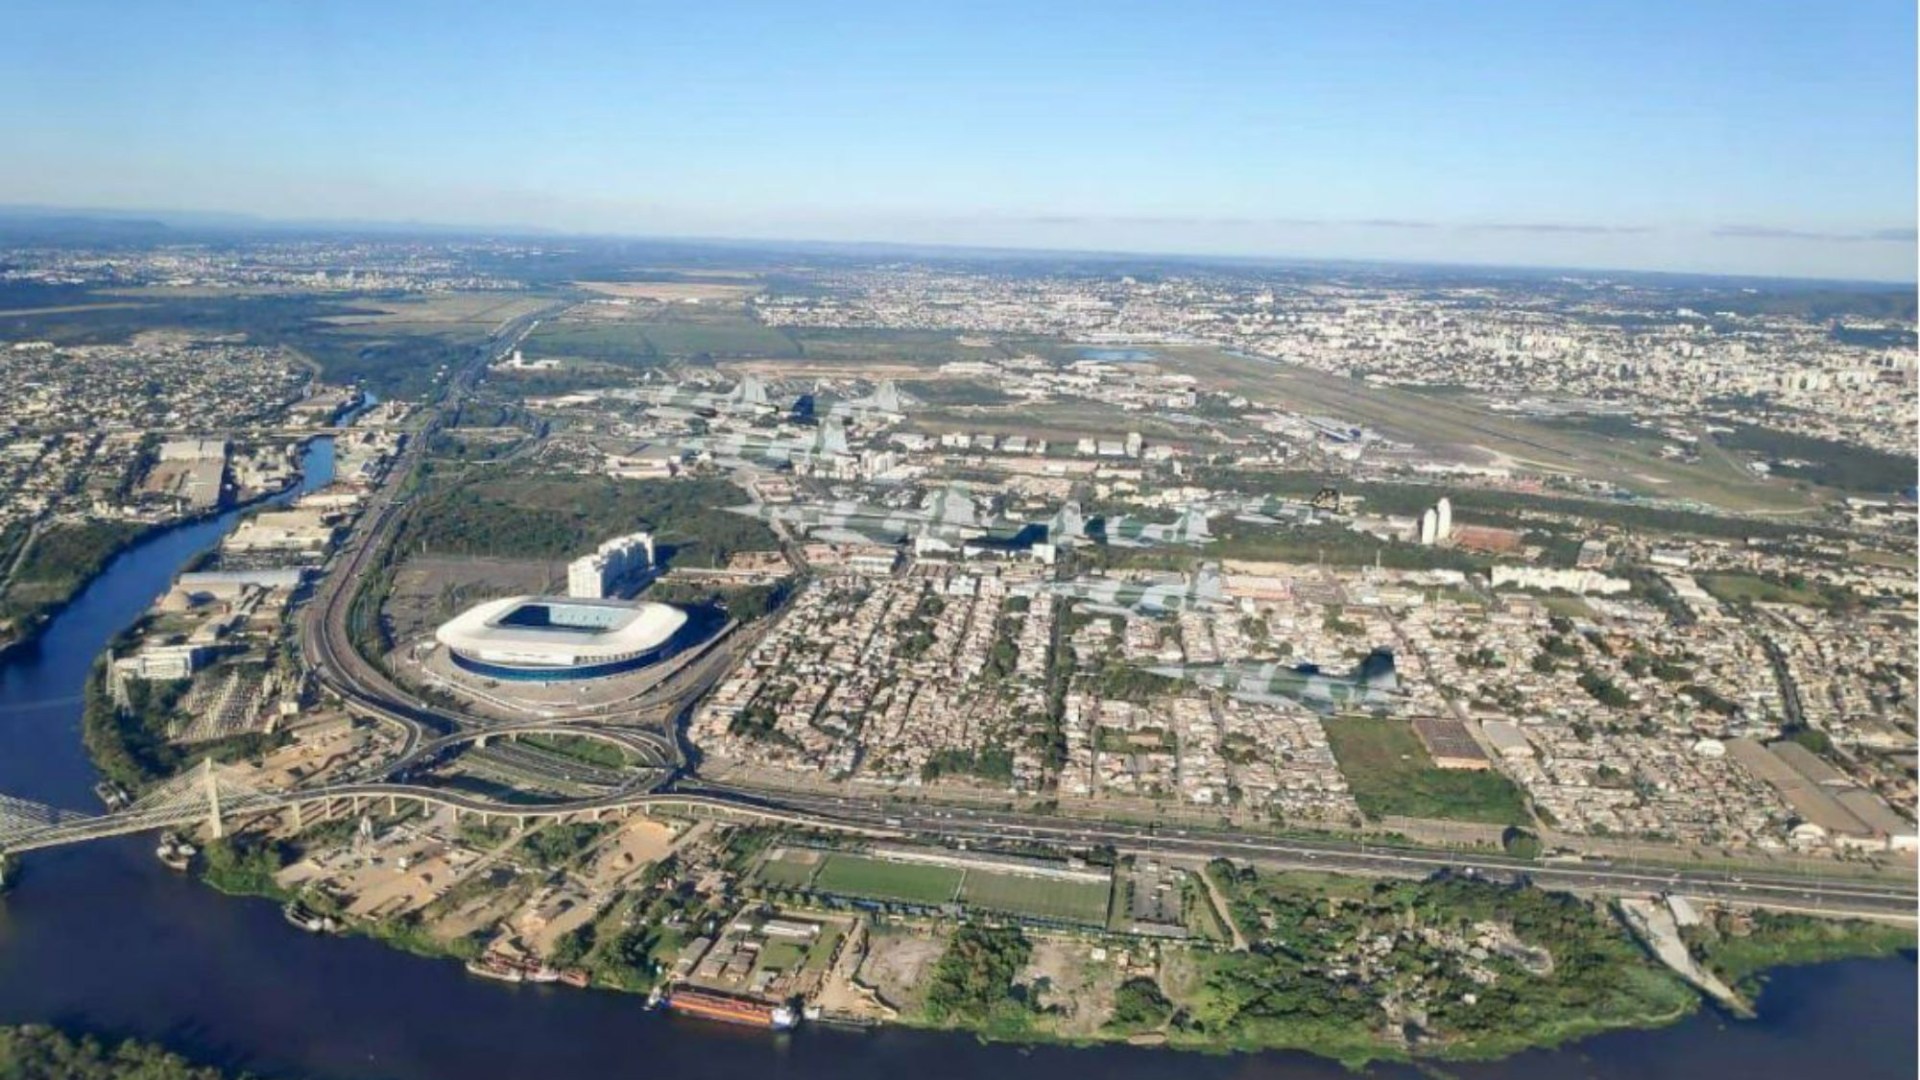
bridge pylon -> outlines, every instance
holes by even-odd
[[[211,836],[215,839],[224,838],[224,826],[221,813],[217,779],[214,769],[214,760],[210,757],[203,761],[202,769],[206,793],[209,804],[209,824]]]

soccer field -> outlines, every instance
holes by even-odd
[[[822,859],[817,852],[789,850],[764,860],[755,872],[755,878],[762,884],[775,887],[800,888],[808,885]]]
[[[815,877],[813,887],[819,891],[839,895],[924,904],[944,904],[954,899],[962,878],[962,871],[950,867],[891,862],[862,856],[836,853],[831,855]]]
[[[1109,883],[1014,875],[981,870],[968,870],[961,887],[960,900],[969,907],[1100,925],[1106,920],[1110,887]]]

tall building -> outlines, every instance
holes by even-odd
[[[654,540],[650,533],[638,532],[606,541],[593,553],[574,560],[568,566],[568,596],[577,599],[604,599],[622,581],[653,566],[655,558]]]
[[[1449,497],[1442,497],[1438,502],[1435,508],[1436,520],[1436,531],[1435,542],[1442,542],[1450,539],[1452,535],[1452,509]]]
[[[1423,512],[1419,525],[1418,541],[1421,545],[1430,546],[1436,543],[1438,536],[1438,514],[1436,509],[1430,508]]]

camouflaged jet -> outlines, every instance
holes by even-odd
[[[1218,608],[1226,604],[1222,581],[1217,566],[1209,565],[1201,568],[1189,582],[1152,584],[1097,577],[1050,583],[1049,589],[1056,595],[1079,600],[1084,607],[1107,614],[1156,616],[1195,610]]]
[[[731,432],[683,437],[669,442],[680,454],[706,453],[719,462],[734,467],[780,468],[807,462],[820,462],[850,456],[851,452],[844,430],[837,421],[827,421],[810,435],[799,436],[751,432]]]
[[[1147,522],[1126,515],[1105,520],[1101,534],[1103,541],[1112,546],[1133,548],[1177,545],[1202,546],[1213,540],[1208,528],[1208,513],[1204,508],[1188,507],[1175,523],[1167,524]]]
[[[928,534],[958,539],[985,533],[991,523],[979,521],[974,503],[964,492],[948,490],[932,494],[921,508],[892,508],[854,501],[784,504],[761,503],[725,508],[730,512],[784,525],[828,541],[898,543],[917,535]]]
[[[779,522],[818,538],[834,542],[902,543],[926,536],[955,543],[978,539],[1007,543],[1018,541],[1031,530],[1044,526],[1051,537],[1058,531],[1079,528],[1078,507],[1072,503],[1044,524],[997,517],[981,517],[973,500],[961,490],[949,488],[933,493],[919,509],[897,509],[849,501],[812,504],[754,504],[726,508],[731,512],[770,522]]]
[[[879,383],[874,393],[866,397],[832,402],[827,405],[824,413],[815,413],[824,417],[871,424],[886,424],[899,422],[905,418],[907,406],[911,403],[907,397],[901,394],[891,379]]]
[[[1183,664],[1148,667],[1151,673],[1217,689],[1243,701],[1264,704],[1297,704],[1326,715],[1339,711],[1360,711],[1397,705],[1401,697],[1391,650],[1375,649],[1347,676],[1328,675],[1312,664],[1288,665],[1277,662],[1240,661],[1209,664]]]
[[[1341,513],[1341,496],[1333,488],[1323,488],[1309,500],[1272,496],[1250,496],[1229,498],[1210,502],[1207,507],[1216,512],[1232,515],[1236,520],[1267,525],[1286,524],[1304,526],[1316,524],[1325,517]]]
[[[748,416],[768,416],[777,412],[777,406],[768,398],[764,386],[754,377],[745,375],[734,389],[724,392],[703,391],[681,385],[645,388],[623,392],[620,396],[632,398],[650,406],[650,411],[656,414],[684,418],[710,418],[721,415]]]

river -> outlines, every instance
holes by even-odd
[[[1006,1080],[1039,1080],[1073,1072],[1118,1080],[1335,1079],[1353,1075],[1331,1063],[1296,1053],[1230,1057],[1113,1047],[1082,1049],[986,1046],[967,1036],[898,1030],[866,1033],[810,1028],[780,1037],[647,1013],[634,996],[551,987],[510,986],[471,978],[455,963],[413,957],[365,939],[312,937],[288,926],[270,902],[228,898],[162,868],[149,836],[28,854],[15,888],[0,900],[0,1023],[49,1023],[119,1037],[140,1037],[218,1065],[282,1077],[492,1080],[587,1077],[729,1078],[753,1075],[801,1080],[933,1080],[990,1075]],[[1611,1080],[1739,1076],[1753,1080],[1795,1080],[1843,1067],[1847,1080],[1914,1077],[1915,964],[1904,960],[1842,963],[1780,972],[1762,1000],[1759,1020],[1736,1023],[1709,1011],[1662,1031],[1619,1033],[1487,1065],[1448,1067],[1451,1075],[1488,1080],[1576,1077]],[[180,567],[235,525],[241,510],[150,537],[118,557],[48,628],[38,643],[0,663],[0,791],[72,809],[96,811],[93,773],[80,744],[81,689],[93,658],[163,590]],[[321,439],[307,447],[302,490],[320,486],[332,476],[331,444]],[[1414,1078],[1412,1069],[1389,1068],[1377,1075]]]

